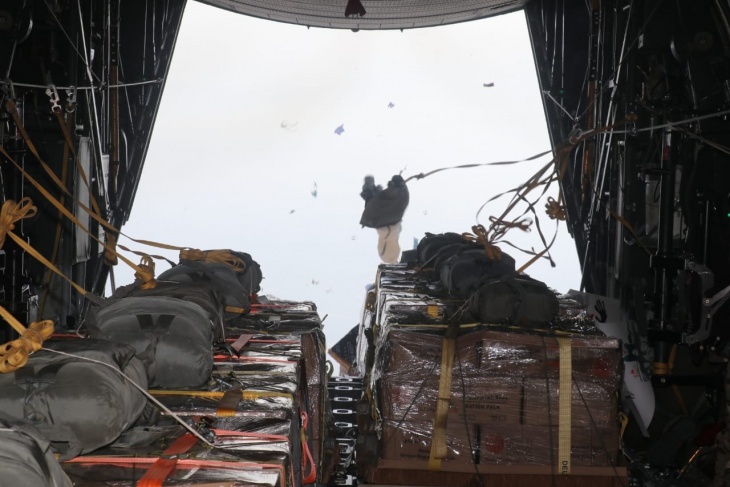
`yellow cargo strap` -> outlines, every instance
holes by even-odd
[[[12,231],[15,227],[15,222],[25,218],[33,217],[37,213],[37,209],[32,203],[31,198],[25,197],[18,203],[11,200],[6,200],[0,209],[0,247],[1,249],[5,241],[5,237],[9,236],[16,244],[30,255],[42,263],[48,268],[71,284],[81,295],[98,304],[101,302],[99,298],[84,289],[66,276],[53,264],[31,246],[22,238],[19,237]],[[1,146],[0,151],[4,151]]]
[[[27,363],[30,354],[41,349],[43,341],[48,338],[53,334],[54,328],[53,321],[49,320],[45,320],[38,322],[33,322],[27,329],[8,311],[4,307],[0,306],[0,315],[16,332],[20,334],[20,337],[7,343],[0,345],[0,373],[6,373],[14,371]]]
[[[440,471],[441,467],[441,461],[446,458],[448,452],[446,434],[446,425],[449,406],[452,378],[452,374],[454,362],[455,338],[448,338],[444,337],[442,344],[442,352],[440,374],[439,388],[433,426],[433,435],[431,445],[428,467],[429,471]]]
[[[187,247],[174,246],[151,241],[135,239],[121,232],[103,218],[100,210],[89,184],[88,178],[83,168],[80,164],[67,127],[59,111],[54,110],[64,136],[66,144],[74,155],[75,162],[81,178],[88,189],[93,210],[89,209],[86,205],[76,199],[63,182],[58,178],[53,170],[43,161],[28,134],[17,112],[14,100],[8,100],[5,105],[7,110],[12,117],[25,142],[28,149],[36,158],[46,173],[64,194],[68,196],[85,212],[105,229],[106,244],[102,243],[74,218],[72,220],[97,241],[102,244],[105,249],[104,260],[109,265],[116,265],[117,257],[119,257],[134,268],[133,264],[126,260],[115,251],[116,237],[119,233],[134,242],[163,249],[181,251]],[[39,187],[33,178],[2,149],[1,153],[56,207],[62,206],[65,210],[65,205],[59,205],[55,198],[43,188]],[[145,284],[151,282],[148,286],[154,287],[154,281],[144,280]],[[64,215],[68,217],[68,213],[59,208]]]
[[[558,466],[561,475],[569,475],[571,468],[571,429],[572,417],[571,413],[572,397],[572,351],[570,338],[557,338],[559,349],[559,404],[558,447]]]
[[[243,308],[239,307],[230,306],[226,306],[224,310],[225,312],[237,314],[247,314],[247,310]]]
[[[439,316],[439,310],[438,305],[427,305],[427,313],[429,317],[434,318],[438,318]]]
[[[218,391],[200,391],[178,390],[149,390],[148,392],[154,396],[170,396],[174,395],[213,399],[222,399],[226,392]],[[279,397],[292,400],[294,399],[292,393],[269,391],[240,391],[242,400],[253,400],[265,398],[275,398]]]
[[[111,246],[101,240],[76,218],[76,216],[72,213],[54,197],[39,183],[22,168],[7,152],[1,145],[0,148],[0,153],[20,171],[26,179],[30,183],[57,209],[70,220],[106,249],[115,253],[120,259],[126,263],[140,275],[142,282],[154,288],[154,275],[150,274],[149,269],[137,265],[122,255],[117,253]],[[100,224],[102,221],[104,226],[114,228],[105,221],[91,212],[86,208],[90,215],[96,219]],[[44,259],[43,263],[47,265],[48,261]],[[86,296],[90,293],[85,292],[81,293]],[[83,207],[83,205],[77,201],[78,205]]]
[[[63,182],[59,180],[54,171],[43,161],[24,127],[23,123],[18,114],[14,100],[8,99],[5,105],[6,109],[11,116],[25,142],[28,149],[34,155],[51,179],[66,193],[71,196]],[[100,210],[89,184],[88,177],[79,162],[68,128],[59,111],[53,110],[61,128],[66,144],[74,156],[76,166],[84,183],[89,191],[91,203],[97,215],[101,216]]]
[[[222,249],[203,251],[196,249],[185,248],[180,250],[180,260],[187,260],[223,263],[229,265],[236,272],[244,272],[246,269],[246,265],[244,261],[238,257],[229,249]]]

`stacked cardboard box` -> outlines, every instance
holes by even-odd
[[[226,347],[221,347],[214,356],[214,366],[208,384],[198,390],[177,390],[157,389],[148,391],[164,406],[161,419],[141,433],[138,429],[108,448],[63,464],[63,468],[76,485],[90,487],[135,485],[146,473],[150,479],[161,468],[167,469],[157,485],[221,485],[287,487],[327,483],[338,461],[334,423],[328,401],[324,338],[319,317],[313,304],[261,299],[248,314],[227,324],[225,329]],[[200,440],[194,441],[178,459],[167,450],[187,434],[172,416],[186,421],[218,447],[213,449]]]
[[[622,365],[618,341],[599,334],[571,334],[533,329],[506,327],[470,321],[459,300],[445,299],[437,293],[422,294],[430,286],[421,272],[402,266],[381,266],[376,279],[374,313],[370,326],[373,336],[368,352],[374,357],[365,375],[372,391],[369,414],[376,419],[370,423],[378,439],[377,461],[361,467],[361,475],[366,481],[411,485],[458,485],[470,475],[492,475],[491,481],[500,481],[493,475],[529,473],[549,476],[560,471],[559,459],[567,458],[573,481],[594,476],[616,478],[625,476],[625,470],[615,470],[619,460],[619,433],[618,402]],[[567,383],[571,386],[568,394],[560,388]]]

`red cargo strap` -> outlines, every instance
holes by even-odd
[[[317,476],[316,466],[315,465],[309,448],[307,435],[306,433],[308,422],[308,417],[305,411],[301,411],[301,419],[302,425],[300,430],[300,434],[302,449],[301,467],[302,475],[302,484],[311,484],[315,483]],[[307,463],[309,463],[310,469],[309,473],[305,475],[307,467]]]
[[[252,339],[254,335],[250,334],[242,334],[236,341],[231,344],[231,347],[238,353],[240,353],[241,349]]]
[[[137,484],[138,487],[161,487],[166,479],[175,469],[178,462],[178,458],[164,458],[160,457],[154,462]],[[195,436],[189,433],[186,433],[176,439],[162,454],[167,457],[174,457],[188,452],[198,440]]]

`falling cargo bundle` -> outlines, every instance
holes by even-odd
[[[261,273],[258,265],[245,253],[214,251],[215,261],[185,259],[159,277],[155,287],[144,289],[137,283],[118,289],[115,294],[90,310],[84,327],[89,337],[72,335],[56,336],[22,368],[13,373],[0,375],[0,397],[4,438],[19,444],[12,456],[32,448],[46,456],[32,455],[34,462],[19,459],[27,465],[25,477],[44,479],[27,485],[79,486],[90,487],[148,485],[223,485],[289,487],[327,483],[338,461],[333,415],[327,397],[327,377],[323,328],[314,304],[269,299],[258,295]],[[12,458],[0,466],[4,478]],[[51,452],[60,453],[61,469]],[[0,455],[9,458],[8,447]]]
[[[374,288],[369,291],[356,343],[357,356],[350,370],[365,376],[366,390],[358,410],[358,477],[370,483],[409,485],[466,485],[477,477],[486,485],[546,485],[558,475],[562,485],[623,485],[626,472],[619,464],[619,394],[623,369],[618,340],[594,331],[589,333],[566,329],[558,297],[544,284],[514,271],[514,261],[505,254],[497,263],[484,258],[484,249],[463,241],[458,234],[429,235],[418,247],[418,263],[379,266]]]

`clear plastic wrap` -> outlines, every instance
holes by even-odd
[[[285,487],[282,481],[280,471],[274,469],[250,468],[243,469],[225,468],[202,468],[183,465],[172,473],[162,485],[166,486],[209,487]],[[115,464],[75,463],[73,464],[64,464],[64,469],[74,483],[74,487],[134,487],[152,463],[138,464]]]
[[[247,417],[289,419],[293,417],[293,397],[287,393],[253,393],[244,397],[237,406],[233,417]],[[179,416],[183,417],[192,416],[216,416],[220,401],[222,396],[215,396],[197,395],[192,394],[174,394],[156,395],[156,399],[162,403],[169,409]]]
[[[556,337],[544,332],[493,327],[461,333],[456,339],[446,423],[447,440],[452,464],[469,462],[549,465],[556,454],[559,419],[560,348]],[[382,424],[381,435],[382,457],[394,460],[410,460],[428,458],[439,393],[443,336],[439,334],[403,330],[393,325],[379,340],[371,380],[375,402]],[[572,433],[571,458],[575,465],[602,466],[616,465],[618,446],[618,394],[621,378],[621,359],[618,340],[597,336],[571,335],[570,339],[572,356],[571,367],[572,384],[570,424]]]

